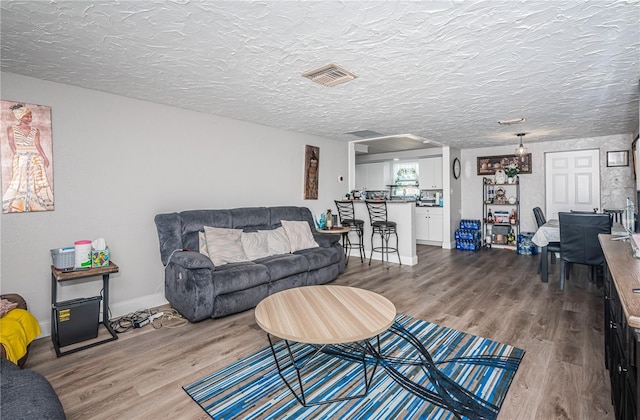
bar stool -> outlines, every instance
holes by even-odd
[[[345,250],[345,254],[349,257],[351,249],[354,245],[358,247],[362,263],[364,260],[365,252],[363,238],[364,220],[358,219],[355,218],[355,214],[353,201],[349,200],[334,200],[337,208],[341,225],[345,227],[349,227],[351,231],[356,233],[358,240],[357,242],[351,242],[349,235],[350,232],[343,234],[343,246]],[[347,263],[348,265],[349,258],[347,258]]]
[[[371,242],[371,253],[369,263],[370,266],[373,252],[378,252],[382,253],[382,260],[384,264],[385,254],[387,258],[387,270],[389,267],[389,253],[395,252],[398,256],[399,262],[401,266],[401,261],[398,249],[398,238],[396,226],[397,226],[396,222],[389,221],[387,217],[387,205],[386,201],[365,200],[369,214],[372,231]],[[379,234],[381,239],[381,247],[374,247],[373,243],[375,234]],[[396,241],[395,247],[389,247],[389,240],[391,235],[395,235]]]

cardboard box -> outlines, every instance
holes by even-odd
[[[109,265],[110,256],[110,252],[108,248],[103,250],[92,250],[91,255],[91,267],[103,267]]]

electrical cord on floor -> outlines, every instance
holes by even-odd
[[[159,329],[163,327],[168,328],[174,328],[182,326],[189,322],[179,314],[177,310],[173,309],[165,310],[161,311],[148,309],[141,309],[118,318],[111,321],[111,326],[114,331],[119,334],[138,328],[141,328],[148,324],[152,325],[154,329]]]
[[[152,324],[155,329],[164,328],[174,328],[181,327],[189,322],[176,310],[172,308],[168,310],[163,311],[163,315],[160,317],[152,320]]]
[[[136,328],[140,328],[151,322],[149,318],[159,311],[147,309],[141,309],[123,316],[111,321],[111,326],[113,330],[117,333],[123,333],[131,330]]]

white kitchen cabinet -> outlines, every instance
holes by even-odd
[[[423,158],[419,160],[419,183],[420,189],[434,190],[443,189],[443,162],[442,157]]]
[[[366,175],[367,169],[365,164],[357,164],[359,165],[355,165],[355,189],[358,190],[364,190],[366,187]]]
[[[442,242],[444,238],[443,219],[444,221],[443,208],[439,207],[416,207],[415,216],[416,214],[415,231],[415,236],[418,241],[438,242]]]
[[[387,190],[387,185],[391,184],[390,163],[384,162],[380,163],[372,163],[355,165],[355,181],[356,189],[379,190]]]

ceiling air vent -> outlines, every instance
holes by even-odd
[[[522,117],[523,118],[519,118],[508,120],[499,120],[498,123],[499,125],[506,126],[522,123],[526,121],[526,118]]]
[[[330,87],[353,80],[357,77],[357,76],[335,64],[329,64],[307,72],[301,75],[315,82],[325,86]]]

